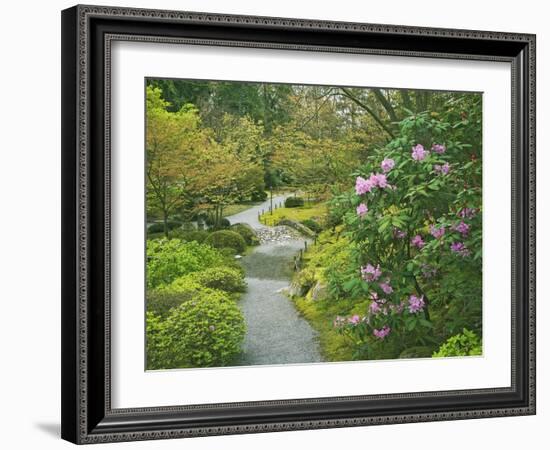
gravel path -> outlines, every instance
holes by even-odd
[[[246,223],[250,225],[256,229],[263,229],[268,228],[259,222],[258,217],[258,213],[262,211],[268,211],[271,203],[270,198],[262,203],[254,206],[249,209],[243,211],[234,215],[225,217],[230,221],[231,224],[240,223]],[[283,204],[285,199],[291,195],[288,194],[284,195],[273,195],[273,205]]]
[[[233,223],[242,222],[248,223],[257,231],[262,245],[253,248],[252,252],[241,259],[245,271],[248,288],[239,303],[245,316],[247,327],[243,355],[238,365],[280,364],[321,362],[322,358],[319,349],[317,335],[306,320],[299,315],[293,304],[281,291],[288,287],[292,274],[292,262],[294,257],[304,245],[304,238],[293,229],[286,227],[266,227],[258,222],[258,211],[269,209],[269,201],[227,218]],[[273,197],[274,203],[283,202],[286,196]]]

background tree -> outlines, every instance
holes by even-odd
[[[178,112],[170,112],[166,109],[171,105],[162,98],[162,91],[158,88],[147,86],[146,172],[147,182],[147,211],[149,215],[162,217],[164,225],[164,233],[168,235],[168,219],[178,209],[193,202],[194,183],[199,178],[199,173],[193,170],[196,165],[197,153],[207,140],[207,136],[200,128],[200,121],[197,110],[189,105],[184,105]]]

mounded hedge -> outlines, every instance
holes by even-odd
[[[200,271],[212,266],[222,265],[225,260],[224,256],[217,250],[209,245],[200,244],[194,241],[190,242],[184,242],[179,239],[156,239],[147,241],[147,285],[148,289],[152,289],[162,285],[166,285],[178,278],[189,273]],[[236,235],[241,239],[240,235]]]
[[[253,201],[264,201],[267,199],[268,195],[264,190],[259,190],[252,193],[250,199]]]
[[[172,237],[180,239],[183,241],[188,242],[194,241],[200,243],[204,242],[207,237],[208,237],[209,233],[204,230],[199,230],[181,231],[177,230],[171,234]]]
[[[201,285],[208,288],[221,290],[229,293],[240,292],[244,292],[246,289],[246,284],[243,278],[242,273],[235,269],[222,267],[215,267],[193,274],[193,279]]]
[[[160,233],[164,232],[164,223],[153,223],[153,224],[149,226],[147,230],[149,234],[150,233]],[[169,231],[173,230],[182,226],[182,223],[175,221],[168,221],[167,223],[167,227]]]
[[[285,207],[287,208],[291,208],[304,206],[304,199],[301,197],[289,197],[285,199]]]
[[[215,289],[224,291],[229,293],[244,292],[246,289],[246,285],[243,272],[235,267],[212,267],[199,272],[192,273],[183,277],[178,278],[169,285],[161,288],[161,292],[180,294],[188,299],[193,297],[199,289]]]
[[[218,225],[215,225],[214,220],[214,218],[210,215],[206,215],[205,217],[204,215],[204,220],[205,224],[209,227],[214,227],[214,225],[216,229],[225,229],[229,228],[231,224],[229,220],[225,218],[221,218]]]
[[[202,288],[200,284],[187,276],[176,279],[171,285],[165,288],[152,290],[147,291],[147,311],[151,312],[165,319],[172,308],[174,308],[187,301],[194,299]]]
[[[247,245],[259,245],[260,243],[256,233],[253,228],[249,225],[244,223],[237,223],[232,225],[230,229],[238,233],[242,236],[245,241]]]
[[[223,366],[231,363],[240,352],[246,329],[244,318],[237,304],[225,292],[214,290],[204,290],[192,300],[186,301],[171,310],[167,318],[163,320],[153,312],[147,312],[147,369],[156,369]]]
[[[213,247],[218,249],[225,248],[230,248],[234,249],[237,253],[241,253],[245,251],[246,247],[246,243],[242,236],[238,233],[234,231],[228,230],[220,230],[210,233],[204,242],[209,245]]]
[[[308,219],[301,221],[301,225],[302,224],[318,234],[322,231],[322,227],[319,223],[312,219]]]

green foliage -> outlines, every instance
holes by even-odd
[[[253,228],[249,225],[244,223],[238,223],[231,225],[230,230],[236,232],[241,235],[245,241],[247,245],[252,245],[250,246],[258,245],[260,243],[256,233]]]
[[[166,319],[162,320],[159,316],[152,312],[147,312],[146,332],[147,336],[147,369],[158,369],[223,366],[231,363],[240,352],[245,332],[245,325],[244,318],[238,306],[227,294],[216,290],[206,290],[201,292],[190,301],[185,301],[175,308],[171,309]]]
[[[319,223],[312,219],[307,219],[302,221],[301,222],[301,223],[316,233],[320,233],[322,231],[322,227]]]
[[[381,162],[391,159],[393,163],[383,176],[383,185],[357,192],[340,195],[331,202],[339,216],[345,208],[344,221],[346,235],[354,245],[350,263],[347,267],[347,280],[342,285],[348,297],[361,299],[366,297],[372,299],[372,308],[356,316],[352,322],[341,321],[341,331],[356,342],[358,358],[396,357],[407,348],[416,347],[436,348],[440,343],[466,326],[479,333],[481,326],[481,260],[482,238],[481,217],[481,98],[475,95],[458,95],[444,103],[444,112],[411,114],[399,123],[399,133],[386,145],[372,150],[361,167],[353,174],[357,179],[358,186],[382,173]],[[361,276],[361,270],[370,265],[371,271],[378,266],[379,274],[374,277]],[[422,303],[419,308],[410,310],[409,301],[417,302],[419,297]],[[368,212],[359,215],[357,208],[360,204],[368,206]],[[421,155],[414,158],[413,148],[421,148]],[[382,289],[382,284],[391,286],[389,293]],[[380,330],[387,331],[381,337]],[[443,230],[439,235],[433,231]]]
[[[178,111],[172,112],[167,111],[171,104],[165,100],[161,89],[148,85],[146,91],[146,198],[147,217],[161,217],[165,222],[178,211],[186,211],[192,204],[197,189],[196,182],[201,171],[198,163],[202,150],[208,146],[208,133],[200,127],[200,120],[197,109],[190,105],[183,105]],[[181,166],[187,167],[182,171]],[[170,230],[164,230],[165,234]]]
[[[242,272],[234,268],[222,267],[214,267],[189,275],[190,279],[201,286],[208,288],[221,290],[230,293],[244,292],[246,289],[246,284],[244,280]],[[184,278],[177,278],[169,287],[169,289],[179,291],[183,288],[187,289],[188,281]]]
[[[158,315],[150,311],[146,311],[146,366],[148,370],[166,368],[165,355],[167,352],[166,343],[167,345],[167,340],[164,335],[164,324],[162,318]]]
[[[437,351],[433,353],[432,357],[442,357],[463,356],[482,355],[482,348],[481,339],[473,332],[464,328],[462,333],[451,337],[441,345]]]
[[[221,218],[216,226],[216,229],[225,229],[229,228],[231,224],[229,220],[226,218]]]
[[[230,248],[234,249],[238,253],[243,253],[246,248],[246,243],[242,236],[238,233],[234,231],[228,230],[222,230],[218,231],[215,231],[210,234],[205,241],[205,243],[215,248],[221,249],[222,248]]]
[[[265,191],[266,187],[264,181],[264,167],[258,164],[251,167],[247,172],[245,177],[240,177],[237,188],[238,188],[240,195],[238,195],[238,201],[263,201],[267,196]],[[261,146],[261,142],[254,145]],[[254,155],[255,150],[252,150]]]
[[[342,303],[336,302],[332,299],[324,300],[315,302],[309,299],[302,297],[293,298],[294,302],[301,315],[303,315],[318,333],[321,351],[326,361],[349,361],[353,359],[353,345],[346,337],[338,333],[332,324],[334,317],[339,314],[351,313],[354,306],[351,302]]]
[[[183,231],[177,230],[170,233],[170,237],[179,239],[184,242],[190,242],[194,241],[199,243],[203,243],[210,233],[204,230],[197,230]]]
[[[178,306],[184,302],[191,300],[198,295],[201,289],[201,285],[188,275],[183,277],[178,278],[168,286],[157,289],[147,290],[147,310],[162,318],[166,318],[171,309]]]
[[[148,233],[160,233],[164,232],[164,223],[153,223],[147,229]],[[174,230],[181,227],[182,224],[180,222],[172,221],[167,221],[167,228],[169,231]]]
[[[147,213],[150,218],[188,222],[206,213],[211,229],[229,228],[226,218],[251,200],[264,200],[267,188],[298,189],[305,198],[288,197],[285,206],[262,216],[262,224],[274,225],[284,218],[299,222],[318,233],[317,244],[304,253],[304,269],[296,278],[305,289],[320,288],[331,297],[311,301],[311,292],[294,300],[300,310],[319,332],[323,350],[329,360],[419,357],[432,353],[451,336],[456,337],[463,328],[481,336],[482,205],[481,201],[482,151],[480,94],[402,90],[279,85],[256,83],[147,80]],[[151,367],[169,367],[173,364],[210,364],[211,358],[177,360],[175,334],[168,339],[167,317],[201,299],[222,294],[233,298],[242,286],[242,270],[234,256],[257,241],[249,229],[239,226],[211,233],[158,226],[148,231],[147,278],[152,315],[148,316],[148,339],[157,350],[151,354]],[[357,195],[352,188],[354,178],[386,175],[388,185]],[[381,277],[369,281],[360,270],[368,265],[380,266]],[[428,152],[426,158],[411,159],[411,146],[422,145]],[[420,309],[411,313],[408,302],[413,295],[425,301]],[[445,145],[445,152],[430,151],[433,144]],[[390,169],[380,167],[386,157],[394,161]],[[431,232],[445,226],[445,233],[437,238]],[[374,335],[385,327],[392,329],[386,336]],[[456,230],[462,221],[469,227],[465,233]],[[154,239],[160,234],[175,238],[170,241]],[[381,311],[370,311],[379,298]],[[391,292],[382,291],[381,283],[391,285]],[[475,211],[466,217],[459,216],[463,210]],[[421,246],[410,244],[418,235]],[[457,250],[460,243],[467,251]]]
[[[252,201],[258,202],[262,202],[266,200],[268,197],[268,195],[266,191],[262,189],[263,190],[256,190],[253,192],[252,192],[250,197]]]
[[[284,203],[286,208],[292,208],[304,206],[304,199],[301,197],[289,197],[285,199],[285,203]]]
[[[298,222],[309,219],[312,219],[322,224],[327,213],[326,203],[321,202],[319,203],[308,203],[301,207],[296,207],[288,208],[284,207],[276,209],[272,212],[266,212],[261,218],[262,223],[266,225],[273,226],[283,219],[289,219]]]
[[[206,215],[205,217],[204,215],[204,220],[205,224],[212,228],[216,230],[229,228],[231,224],[229,220],[225,218],[220,218],[216,219],[213,215]]]
[[[223,256],[214,248],[208,245],[200,244],[194,241],[190,242],[183,242],[178,239],[147,240],[147,285],[148,289],[156,288],[161,285],[169,284],[177,278],[192,272],[196,272],[217,265],[223,260]]]

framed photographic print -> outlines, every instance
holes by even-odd
[[[75,444],[535,414],[535,35],[75,5],[62,12],[62,186],[63,190],[62,345],[62,437]]]

